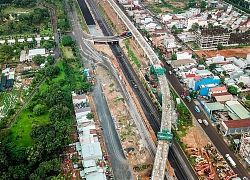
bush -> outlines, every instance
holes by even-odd
[[[43,105],[40,104],[36,105],[33,109],[33,113],[38,116],[44,114],[45,112],[45,108],[47,108]]]

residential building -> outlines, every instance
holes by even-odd
[[[209,94],[211,97],[214,93],[218,93],[216,94],[221,93],[227,92],[227,88],[224,86],[217,86],[219,87],[211,88],[210,89]]]
[[[240,144],[239,153],[249,166],[250,164],[250,136],[249,132],[245,132],[247,133],[242,133],[241,139],[240,140]]]
[[[213,49],[217,49],[218,44],[220,44],[227,47],[230,36],[230,32],[229,32],[225,29],[219,28],[217,29],[206,29],[195,31],[196,39],[196,43],[203,49],[208,49],[206,50]]]
[[[177,57],[177,60],[190,59],[192,59],[192,52],[190,51],[181,51],[183,52],[178,52],[176,53]]]
[[[183,32],[177,35],[183,42],[194,42],[195,40],[195,34],[191,32]]]
[[[250,119],[248,118],[246,119],[230,120],[226,121],[222,121],[220,125],[220,130],[224,136],[231,134],[240,134],[245,132],[249,132],[250,130]]]
[[[243,82],[244,84],[245,85],[249,86],[250,84],[250,79],[249,75],[244,75],[240,76],[237,80],[237,83]]]
[[[176,47],[175,38],[170,36],[164,39],[164,44],[166,48],[172,48]]]
[[[191,17],[193,18],[189,18],[187,21],[187,26],[186,30],[190,30],[192,28],[193,24],[197,23],[198,25],[203,27],[207,27],[208,23],[206,18],[198,17],[200,18],[196,17]]]

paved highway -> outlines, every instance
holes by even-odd
[[[209,126],[205,126],[204,124],[201,124],[201,128],[203,128],[203,129],[212,142],[222,155],[225,157],[225,154],[230,154],[230,155],[233,159],[236,162],[237,166],[236,168],[232,168],[234,171],[236,173],[240,176],[238,177],[243,177],[245,176],[250,178],[249,174],[248,173],[241,163],[239,161],[232,152],[214,127],[210,124]],[[166,72],[166,76],[172,86],[179,95],[179,97],[184,89],[180,83],[177,78],[174,74],[170,75],[167,74],[168,71],[172,70],[170,66],[165,63],[165,66],[167,70]],[[196,105],[193,101],[189,103],[184,98],[184,102],[196,119],[207,119],[207,118],[203,112],[198,113],[194,110],[194,106]]]
[[[110,158],[110,160],[114,174],[115,179],[122,180],[132,180],[133,178],[132,172],[129,166],[129,164],[124,154],[124,152],[120,142],[120,140],[116,131],[114,123],[111,116],[110,111],[103,92],[101,87],[101,83],[99,77],[95,78],[97,79],[95,86],[94,85],[93,95],[95,107],[99,118],[100,123],[102,126],[103,130],[102,132],[107,150]]]

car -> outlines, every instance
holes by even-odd
[[[198,105],[194,106],[195,111],[199,113],[200,111],[199,107],[197,106]]]
[[[207,120],[205,119],[204,118],[203,122],[205,126],[208,126],[209,124]]]
[[[202,120],[201,119],[197,119],[197,121],[201,124],[202,124]]]
[[[172,73],[170,70],[169,72],[170,76]]]
[[[249,180],[247,177],[243,177],[243,180]]]

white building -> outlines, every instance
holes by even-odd
[[[239,58],[233,58],[233,60],[234,64],[240,67],[241,68],[246,68],[247,66],[247,62],[245,61],[241,58],[237,59]]]
[[[242,75],[244,76],[240,76],[237,80],[238,83],[243,82],[245,86],[246,85],[250,85],[250,77],[247,75]]]
[[[176,53],[177,57],[177,60],[187,59],[191,59],[192,57],[192,53],[186,52],[178,52]]]
[[[191,29],[193,24],[198,23],[199,26],[208,26],[208,23],[206,19],[200,18],[201,19],[195,18],[189,18],[187,22],[187,30]]]
[[[166,48],[172,48],[176,47],[175,39],[171,37],[166,38],[164,40],[164,44]]]

